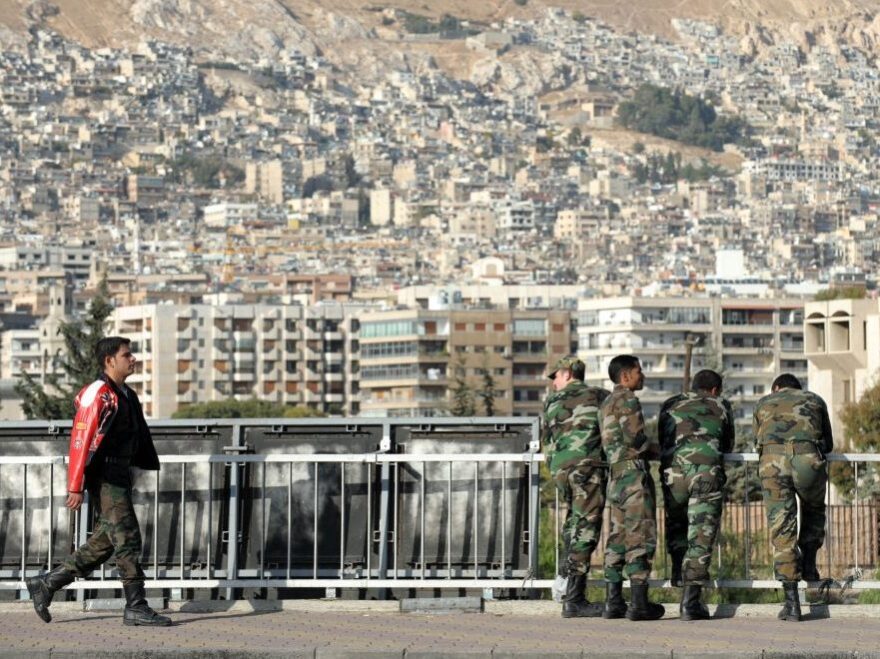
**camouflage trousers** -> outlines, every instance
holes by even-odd
[[[685,585],[704,585],[708,580],[712,552],[720,525],[723,500],[723,490],[726,479],[723,465],[706,465],[683,462],[676,462],[663,469],[663,481],[662,486],[665,504],[666,532],[666,543],[669,554],[683,553],[682,576]]]
[[[103,482],[100,486],[100,491],[94,491],[98,512],[98,516],[91,535],[85,544],[81,546],[63,563],[64,567],[80,577],[86,577],[95,569],[107,561],[111,556],[115,556],[116,566],[123,584],[130,584],[145,580],[140,563],[142,544],[138,521],[134,511],[130,489]]]
[[[605,552],[605,578],[607,582],[619,583],[626,577],[633,583],[641,584],[646,582],[650,574],[657,538],[654,482],[646,462],[629,460],[613,465],[609,478],[607,493],[607,501],[610,514],[610,529]]]
[[[824,543],[826,514],[825,498],[828,475],[826,459],[817,450],[809,453],[789,455],[774,453],[768,454],[766,449],[759,459],[759,472],[774,554],[775,577],[781,581],[800,581],[802,574],[801,552],[807,549],[818,549]],[[800,529],[798,529],[798,497],[800,501]]]
[[[568,510],[563,527],[560,550],[566,554],[566,560],[560,563],[560,572],[564,575],[580,575],[588,573],[592,554],[598,544],[605,501],[606,475],[608,469],[589,463],[581,464],[555,470],[553,476],[559,495],[560,503],[566,503]]]

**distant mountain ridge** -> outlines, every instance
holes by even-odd
[[[198,52],[270,57],[281,48],[295,47],[306,53],[322,52],[332,59],[340,50],[340,45],[370,41],[394,44],[399,26],[388,23],[386,10],[396,9],[437,18],[446,14],[487,25],[510,16],[531,17],[551,7],[560,7],[605,21],[619,29],[673,36],[672,18],[690,18],[715,22],[729,32],[742,37],[744,51],[756,51],[783,38],[808,49],[820,44],[833,48],[842,41],[880,55],[880,0],[730,0],[636,0],[625,3],[608,0],[526,0],[525,5],[513,0],[321,0],[6,0],[0,4],[0,45],[23,39],[29,28],[40,24],[88,47],[132,47],[146,37],[192,46]]]

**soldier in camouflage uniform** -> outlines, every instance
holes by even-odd
[[[785,604],[778,618],[798,622],[801,616],[797,585],[800,580],[815,581],[820,580],[815,557],[825,538],[825,497],[828,474],[826,456],[833,448],[831,426],[826,404],[818,395],[802,390],[800,382],[792,374],[782,374],[774,381],[771,393],[760,400],[754,412],[754,431],[763,495],[774,551],[775,575],[784,584]],[[798,530],[798,498],[800,502],[800,530]]]
[[[667,550],[673,561],[673,585],[684,587],[680,609],[681,620],[709,619],[709,611],[700,601],[701,588],[708,580],[711,555],[721,520],[724,485],[726,481],[723,464],[723,454],[733,449],[734,426],[729,402],[720,397],[722,377],[714,371],[702,370],[693,377],[692,391],[669,398],[661,407],[658,426],[665,505]]]
[[[604,618],[626,617],[631,620],[658,620],[664,613],[663,606],[648,602],[648,578],[656,545],[655,488],[647,461],[660,457],[658,441],[647,436],[641,406],[633,392],[643,388],[644,378],[638,358],[630,355],[621,355],[612,359],[609,365],[609,377],[615,385],[611,394],[601,405],[599,415],[602,446],[609,465],[609,479],[607,493],[611,527],[607,541],[605,559],[606,597]],[[630,579],[632,598],[628,608],[622,596],[622,585],[624,574]]]
[[[584,383],[585,365],[578,357],[569,356],[561,359],[554,365],[548,376],[553,382],[554,391],[546,398],[542,419],[542,442],[551,473],[559,493],[559,499],[567,504],[568,511],[562,531],[562,549],[566,554],[566,559],[561,566],[561,572],[567,579],[562,612],[563,617],[597,617],[602,615],[602,605],[589,603],[584,594],[590,559],[599,539],[605,502],[606,470],[602,454],[597,415],[599,405],[610,394],[607,390],[588,386]]]

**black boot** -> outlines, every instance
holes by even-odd
[[[586,598],[584,592],[586,585],[586,575],[569,575],[567,579],[567,586],[563,597],[562,618],[585,617],[601,617],[603,608],[602,605],[590,603]]]
[[[785,601],[782,609],[778,615],[779,620],[794,621],[802,621],[798,590],[798,582],[783,582]]]
[[[671,567],[671,584],[675,587],[682,587],[683,583],[682,574],[683,562],[685,555],[685,550],[676,550],[674,551],[670,551]]]
[[[173,623],[170,618],[158,614],[150,608],[146,600],[144,584],[140,582],[125,584],[123,586],[126,599],[123,621],[125,625],[140,626],[169,626]]]
[[[703,620],[710,619],[710,614],[707,607],[700,601],[701,591],[701,585],[686,585],[683,590],[682,599],[680,607],[680,619],[684,621]]]
[[[628,608],[622,594],[623,585],[622,582],[606,582],[606,598],[602,617],[606,619],[617,619],[625,617]]]
[[[817,560],[818,546],[808,546],[801,548],[802,560],[802,577],[805,581],[812,582],[821,580],[817,565]]]
[[[26,584],[32,600],[34,608],[37,614],[44,622],[48,623],[53,619],[48,609],[56,592],[65,586],[74,581],[76,575],[60,565],[47,574],[27,579]]]
[[[653,620],[660,619],[664,614],[666,609],[661,605],[648,602],[648,584],[631,584],[631,602],[626,614],[627,619],[634,621]]]

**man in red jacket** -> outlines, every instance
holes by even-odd
[[[148,605],[145,597],[144,574],[140,564],[141,536],[132,501],[131,466],[158,471],[159,462],[140,403],[134,391],[125,384],[126,378],[134,372],[136,359],[132,353],[130,340],[122,337],[105,337],[96,346],[96,358],[102,372],[99,379],[81,390],[75,400],[76,413],[71,434],[69,458],[67,508],[79,511],[86,489],[99,512],[92,534],[87,541],[59,566],[45,575],[28,579],[27,584],[37,614],[46,622],[52,621],[49,609],[54,593],[78,577],[85,577],[114,555],[126,599],[123,622],[127,625],[168,626],[171,620],[154,612]]]

